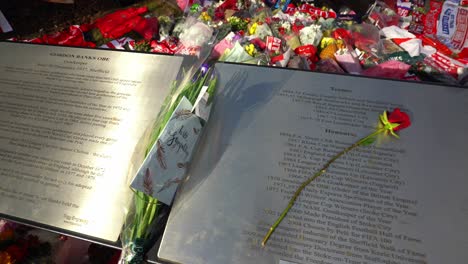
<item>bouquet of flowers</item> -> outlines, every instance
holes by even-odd
[[[162,202],[155,198],[155,188],[158,184],[151,177],[151,173],[157,174],[161,172],[147,169],[144,169],[145,173],[140,189],[134,188],[133,205],[128,213],[126,222],[121,234],[121,239],[123,247],[123,252],[121,258],[121,263],[141,263],[145,260],[145,255],[151,248],[157,239],[161,236],[165,226],[170,209],[170,204],[171,200]],[[195,104],[200,95],[208,94],[209,98],[213,94],[216,80],[213,76],[210,68],[206,65],[200,65],[199,61],[186,72],[184,72],[179,80],[174,81],[171,92],[167,97],[159,114],[155,122],[146,152],[148,162],[158,162],[162,169],[167,169],[167,164],[163,157],[165,150],[161,140],[168,125],[174,117],[193,115],[190,111],[178,113],[178,105],[184,100],[188,101],[191,105]],[[158,193],[173,184],[176,186],[183,180],[180,178],[163,183],[159,183],[161,187]],[[186,163],[178,163],[177,166],[185,171]],[[153,159],[153,155],[157,158]]]

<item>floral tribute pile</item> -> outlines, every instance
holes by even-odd
[[[121,252],[115,249],[109,248],[96,244],[57,234],[31,227],[4,220],[0,218],[0,264],[34,264],[38,263],[42,264],[65,263],[91,263],[114,264],[118,263]]]
[[[89,24],[72,26],[63,32],[22,41],[36,43],[129,50],[170,54],[199,55],[202,49],[208,47],[211,51],[210,59],[223,61],[293,68],[323,72],[344,73],[405,80],[442,82],[448,84],[465,85],[468,79],[468,43],[467,39],[468,25],[468,0],[390,0],[371,2],[365,14],[359,14],[349,7],[318,0],[236,0],[214,1],[202,0],[148,1],[106,15]]]
[[[35,261],[44,260],[50,257],[51,247],[51,243],[40,241],[37,235],[28,234],[28,228],[9,222],[0,219],[0,264],[24,263],[35,260]]]

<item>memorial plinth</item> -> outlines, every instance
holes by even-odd
[[[176,197],[159,251],[159,258],[176,263],[280,263],[448,263],[455,264],[468,257],[466,234],[468,230],[467,184],[468,158],[466,134],[468,127],[465,116],[468,112],[468,89],[397,81],[229,64],[217,64],[218,78],[218,89],[211,116],[185,183]],[[263,237],[284,208],[297,187],[337,153],[372,131],[378,123],[379,114],[398,107],[410,114],[412,125],[401,132],[399,140],[387,138],[373,145],[354,150],[338,160],[319,178],[307,187],[265,247],[260,247]]]

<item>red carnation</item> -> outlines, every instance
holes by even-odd
[[[392,130],[397,131],[403,129],[410,126],[411,124],[411,122],[409,117],[407,113],[403,112],[401,112],[399,108],[395,108],[394,111],[388,114],[388,121],[391,123],[396,123],[400,125],[396,127]]]

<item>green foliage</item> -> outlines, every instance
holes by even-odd
[[[233,31],[246,30],[247,30],[247,26],[249,22],[246,20],[245,19],[234,16],[232,16],[227,19],[228,22],[231,26]]]
[[[365,139],[359,144],[362,146],[367,146],[373,144],[376,140],[376,138],[374,137],[369,137]]]
[[[138,41],[140,42],[136,42],[135,45],[134,50],[136,51],[147,52],[151,52],[151,46],[149,42],[147,41]]]

